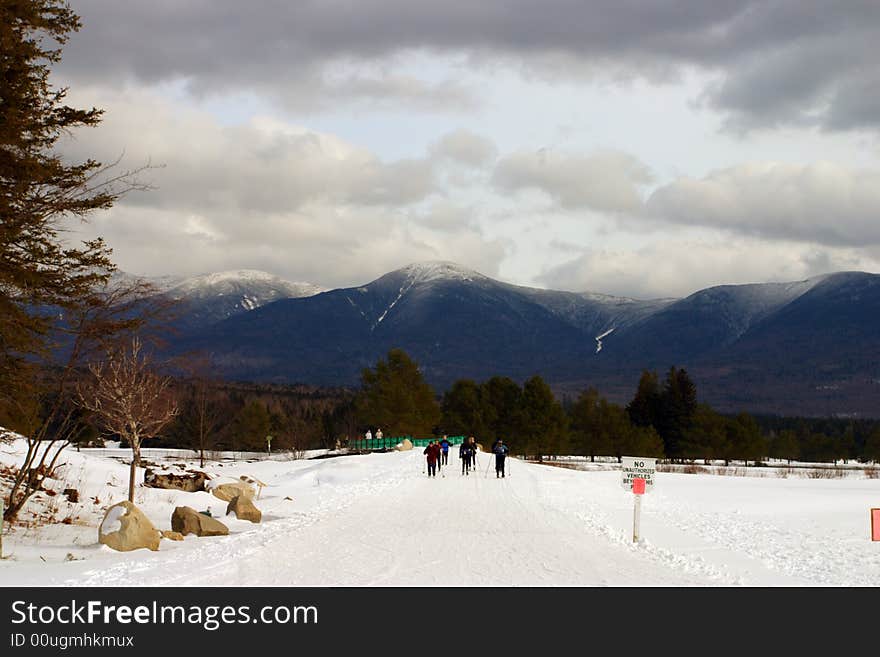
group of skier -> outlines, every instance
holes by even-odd
[[[440,440],[431,440],[422,453],[426,455],[427,465],[427,473],[429,477],[436,477],[436,473],[444,466],[448,464],[448,454],[451,444],[446,435]],[[459,451],[459,456],[461,460],[462,475],[469,475],[471,470],[476,468],[476,461],[477,447],[474,436],[470,436],[462,442]],[[492,451],[495,456],[495,464],[496,478],[505,478],[505,462],[509,449],[501,438],[493,444]]]
[[[438,470],[444,465],[448,463],[448,452],[451,444],[445,435],[442,440],[438,441],[431,440],[423,452],[427,456],[428,476],[435,477]]]

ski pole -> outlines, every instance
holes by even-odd
[[[487,478],[488,476],[488,471],[491,464],[491,459],[488,464],[487,462],[487,467],[484,474],[484,478]]]

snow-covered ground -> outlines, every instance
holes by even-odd
[[[247,476],[267,483],[255,503],[264,512],[261,525],[223,516],[227,504],[205,492],[193,493],[137,487],[136,502],[159,529],[169,529],[172,510],[182,504],[217,516],[230,527],[230,536],[161,541],[160,551],[115,552],[97,543],[97,528],[107,507],[127,497],[128,467],[105,450],[94,454],[68,449],[61,460],[60,479],[49,482],[58,495],[39,493],[31,508],[49,509],[57,522],[48,525],[5,528],[0,584],[8,586],[249,586],[880,586],[880,542],[871,542],[869,509],[880,506],[880,479],[869,479],[855,470],[844,478],[773,477],[733,476],[658,472],[655,489],[642,501],[641,543],[632,543],[633,497],[620,486],[620,474],[611,463],[583,471],[509,460],[509,477],[496,480],[487,454],[480,454],[477,471],[461,477],[456,450],[442,476],[426,477],[421,450],[311,459],[206,464],[205,471],[219,480]],[[0,464],[14,465],[21,461],[23,441],[0,445]],[[79,491],[79,503],[69,503],[61,491],[73,487]]]

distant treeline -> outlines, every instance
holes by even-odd
[[[771,458],[817,462],[842,460],[880,461],[880,420],[759,416],[722,414],[699,402],[697,388],[685,370],[672,367],[662,378],[654,371],[644,371],[630,402],[624,406],[607,401],[592,387],[575,396],[558,399],[540,375],[526,380],[522,385],[507,377],[493,377],[483,382],[461,379],[439,397],[424,380],[417,364],[401,349],[394,349],[373,368],[364,369],[360,389],[328,388],[303,385],[233,383],[203,379],[177,379],[175,387],[180,413],[158,439],[150,441],[149,446],[213,450],[266,451],[269,435],[273,451],[335,448],[362,436],[367,429],[382,429],[384,436],[474,435],[486,447],[502,437],[516,454],[539,459],[556,455],[608,456],[639,455],[678,461],[713,460],[759,462]],[[86,431],[85,440],[95,439],[95,431]]]

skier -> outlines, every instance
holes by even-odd
[[[468,475],[471,467],[471,460],[473,453],[473,446],[469,441],[465,440],[460,447],[460,457],[462,460],[462,475]]]
[[[509,450],[502,440],[498,439],[493,450],[496,461],[496,478],[500,477],[505,478],[505,461]]]
[[[426,456],[427,460],[428,476],[431,477],[435,477],[436,475],[437,462],[440,450],[439,446],[432,440],[426,447],[423,452]]]
[[[440,444],[442,452],[442,456],[441,461],[442,465],[448,465],[448,456],[449,448],[451,444],[448,439],[446,435],[444,434]]]
[[[477,458],[478,448],[474,436],[469,436],[468,441],[471,447],[471,465],[473,469],[477,469]]]

